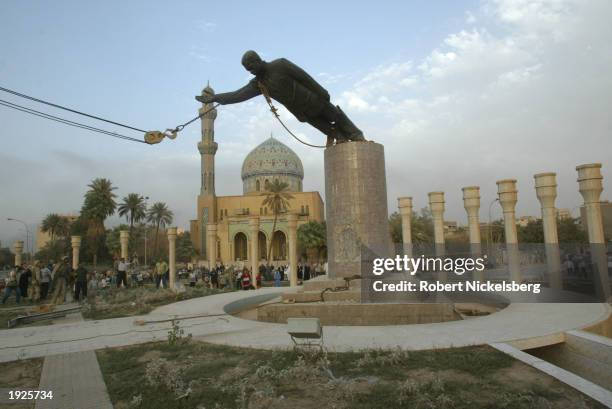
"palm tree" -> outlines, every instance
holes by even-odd
[[[61,216],[55,213],[50,213],[52,214],[48,214],[42,222],[41,229],[43,232],[48,233],[52,242],[54,242],[56,234],[57,234],[61,226],[59,225],[62,223]]]
[[[125,216],[127,221],[130,223],[130,235],[132,234],[134,223],[138,222],[146,217],[146,205],[144,199],[144,197],[136,193],[131,193],[124,197],[122,203],[118,205],[118,210],[119,216]]]
[[[326,227],[325,223],[320,223],[316,221],[311,221],[300,226],[297,231],[297,242],[308,252],[308,259],[312,259],[311,255],[314,253],[318,260],[321,250],[326,247]]]
[[[93,261],[95,266],[97,262],[97,257],[101,246],[104,242],[104,237],[105,233],[104,222],[106,218],[114,213],[116,208],[115,195],[113,192],[116,188],[112,186],[112,182],[104,178],[96,178],[88,185],[89,189],[86,193],[84,203],[81,212],[81,216],[88,221],[87,237],[93,252]]]
[[[268,250],[267,261],[268,267],[270,264],[272,245],[278,217],[279,213],[286,212],[289,207],[289,200],[294,198],[291,194],[287,193],[288,184],[275,179],[269,186],[268,190],[264,193],[266,197],[262,203],[262,206],[269,208],[274,215],[273,225],[272,230],[269,248]]]
[[[157,257],[158,249],[158,237],[160,226],[163,228],[167,225],[172,223],[173,217],[173,212],[169,210],[166,204],[162,202],[155,203],[148,209],[146,217],[148,222],[153,223],[156,227],[155,243],[154,246],[155,250],[155,254]]]

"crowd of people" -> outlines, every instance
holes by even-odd
[[[47,302],[58,304],[65,302],[69,291],[74,301],[83,301],[90,292],[110,288],[126,288],[154,284],[156,288],[169,288],[169,265],[162,257],[150,268],[140,268],[137,256],[130,260],[126,258],[114,258],[113,267],[105,271],[89,271],[82,263],[73,269],[68,257],[64,256],[59,262],[50,262],[45,264],[38,260],[20,265],[10,270],[5,280],[5,288],[2,300],[3,305],[13,295],[17,304],[24,298],[32,303]],[[201,285],[212,289],[247,290],[262,286],[264,281],[279,287],[290,278],[290,268],[287,264],[274,266],[261,263],[255,276],[250,268],[241,263],[226,267],[223,263],[217,262],[213,268],[188,264],[186,268],[179,270],[177,278],[186,278],[190,287]],[[298,263],[297,276],[299,281],[305,281],[326,273],[326,265],[322,263]]]

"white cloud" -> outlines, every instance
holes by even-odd
[[[574,167],[579,163],[604,162],[604,172],[612,163],[612,143],[609,139],[612,129],[608,114],[612,109],[612,49],[608,44],[612,31],[607,16],[612,15],[612,3],[604,0],[585,2],[571,0],[539,1],[494,0],[483,3],[481,10],[467,14],[471,28],[448,34],[441,44],[419,61],[397,61],[374,68],[343,93],[341,99],[354,121],[365,129],[366,137],[385,143],[387,156],[389,203],[392,208],[398,195],[413,195],[417,207],[427,205],[426,192],[441,189],[447,192],[448,218],[465,220],[460,187],[473,184],[481,185],[483,202],[490,202],[496,195],[495,180],[510,177],[519,179],[519,213],[538,214],[539,208],[533,188],[533,174],[543,171],[558,171],[559,207],[575,207],[581,200],[577,190]],[[606,190],[612,187],[609,174],[605,179]]]

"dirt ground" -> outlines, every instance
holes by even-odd
[[[36,390],[39,384],[42,368],[43,358],[36,358],[34,359],[16,361],[5,363],[0,363],[0,389],[19,390]],[[11,403],[6,406],[7,409],[29,409],[34,408],[35,404],[27,401],[23,403]],[[5,402],[4,398],[1,402]],[[0,407],[4,407],[1,403]]]
[[[177,346],[163,342],[99,351],[98,358],[115,409],[147,408],[151,409],[172,407],[226,409],[230,408],[251,409],[388,409],[403,408],[426,409],[440,408],[461,409],[582,409],[603,407],[572,388],[496,350],[485,346],[431,351],[367,351],[344,353],[329,353],[294,351],[269,351],[213,345],[193,340]]]

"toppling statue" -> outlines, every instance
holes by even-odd
[[[334,139],[338,142],[355,141],[365,141],[363,134],[338,106],[334,106],[330,101],[330,95],[326,90],[301,68],[284,58],[277,59],[270,62],[263,61],[255,51],[249,50],[242,56],[242,64],[244,68],[256,76],[247,85],[233,92],[217,94],[206,94],[194,97],[200,102],[207,103],[232,104],[242,102],[262,94],[267,98],[271,98],[281,103],[301,122],[307,122],[316,128],[327,136],[327,146],[333,145]]]

